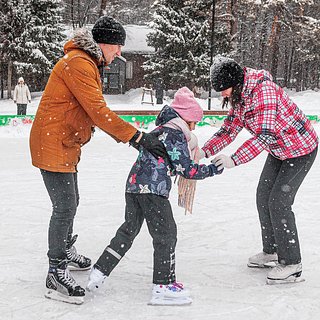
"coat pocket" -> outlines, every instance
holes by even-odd
[[[81,146],[88,142],[91,138],[93,123],[89,116],[87,114],[82,108],[78,106],[77,108],[67,111],[65,116],[66,136],[62,141],[63,145],[68,147],[72,147],[76,145],[80,145]]]

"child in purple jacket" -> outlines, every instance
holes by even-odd
[[[141,227],[144,220],[146,220],[149,232],[153,240],[154,256],[153,286],[151,304],[171,304],[177,305],[190,304],[192,301],[187,290],[183,288],[182,284],[176,282],[175,267],[175,250],[177,239],[177,229],[168,197],[172,185],[171,176],[180,175],[188,179],[203,179],[219,173],[215,165],[200,165],[191,159],[192,155],[196,154],[197,145],[192,145],[193,137],[191,131],[195,128],[195,124],[203,118],[203,111],[195,99],[193,93],[185,87],[177,91],[171,106],[165,106],[160,113],[156,120],[157,127],[153,132],[157,134],[165,147],[170,159],[157,159],[145,149],[140,148],[140,153],[129,174],[126,186],[126,198],[125,221],[121,226],[92,269],[87,287],[89,291],[97,290],[130,248]]]

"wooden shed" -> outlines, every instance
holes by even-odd
[[[145,73],[142,67],[142,65],[146,59],[146,55],[155,53],[154,48],[147,45],[147,34],[151,31],[150,27],[137,25],[126,25],[125,28],[127,35],[125,45],[122,50],[122,57],[117,57],[108,67],[108,71],[104,68],[102,76],[104,92],[110,94],[121,94],[133,88],[143,87],[145,83],[144,76]]]

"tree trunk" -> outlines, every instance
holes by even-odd
[[[81,4],[81,2],[82,1],[78,0],[78,5],[77,3],[78,9],[78,26],[81,27],[82,27],[81,22],[82,18],[81,20],[81,14],[82,8],[80,8]]]
[[[302,63],[301,61],[297,67],[296,72],[296,80],[295,87],[297,92],[300,92],[301,91],[302,83],[302,76],[303,68]]]
[[[294,57],[295,48],[294,47],[294,43],[292,40],[291,49],[291,50],[289,54],[289,61],[288,65],[287,74],[288,80],[287,80],[289,84],[289,89],[291,86],[291,79],[293,72],[292,74],[292,69]]]
[[[88,18],[88,13],[90,9],[92,6],[92,4],[94,0],[90,0],[92,1],[88,2],[84,10],[83,11],[82,19],[81,19],[80,23],[80,27],[82,27],[87,24]]]
[[[4,75],[3,62],[1,62],[0,65],[0,69],[1,83],[0,81],[1,85],[1,94],[0,98],[3,99],[4,97]]]
[[[302,91],[306,90],[308,81],[307,67],[307,63],[303,62],[302,65],[302,69],[301,86],[301,91]]]
[[[288,87],[288,73],[289,57],[289,51],[290,49],[286,47],[285,50],[282,60],[283,64],[282,74],[283,74],[284,83],[284,87]]]
[[[10,99],[12,98],[12,77],[13,65],[11,59],[8,62],[8,69],[7,86],[7,98]]]
[[[76,27],[74,15],[74,0],[71,0],[70,9],[71,18],[72,24],[73,29],[76,29]]]
[[[230,31],[231,37],[233,40],[233,38],[236,34],[238,29],[237,22],[238,22],[237,15],[237,0],[231,0],[230,7],[230,14],[232,15],[232,19],[230,19]]]
[[[272,31],[270,37],[270,43],[269,41],[271,54],[270,55],[270,64],[271,68],[270,69],[271,73],[274,77],[276,80],[277,74],[278,65],[279,51],[279,42],[280,30],[281,32],[280,26],[277,15],[275,15],[274,20],[272,26]]]
[[[233,50],[237,50],[237,38],[238,24],[239,18],[237,10],[237,0],[232,0],[230,4],[230,13],[231,17],[230,22],[230,33],[231,45],[233,49]]]
[[[103,16],[104,14],[104,12],[106,8],[107,4],[107,0],[101,0],[100,10],[99,13],[99,17]]]
[[[266,60],[266,56],[268,55],[267,46],[268,23],[268,19],[266,10],[264,9],[259,8],[258,14],[259,20],[260,20],[258,24],[261,23],[261,28],[258,29],[259,32],[257,33],[259,41],[257,46],[256,47],[259,54],[256,62],[258,68],[266,68],[265,62]]]

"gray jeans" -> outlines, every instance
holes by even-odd
[[[66,244],[71,238],[73,230],[73,222],[79,202],[79,196],[77,178],[77,173],[63,173],[46,171],[41,169],[41,174],[51,200],[53,209],[48,232],[48,243],[49,249],[47,254],[50,260],[62,260],[66,258]]]
[[[317,152],[317,147],[314,151],[307,155],[282,161],[270,155],[267,158],[262,172],[260,178],[257,190],[256,199],[257,207],[259,214],[263,247],[263,251],[267,253],[272,253],[277,252],[279,262],[286,265],[301,263],[301,258],[299,240],[294,215],[292,208],[296,194],[300,186],[311,167],[315,159]]]

